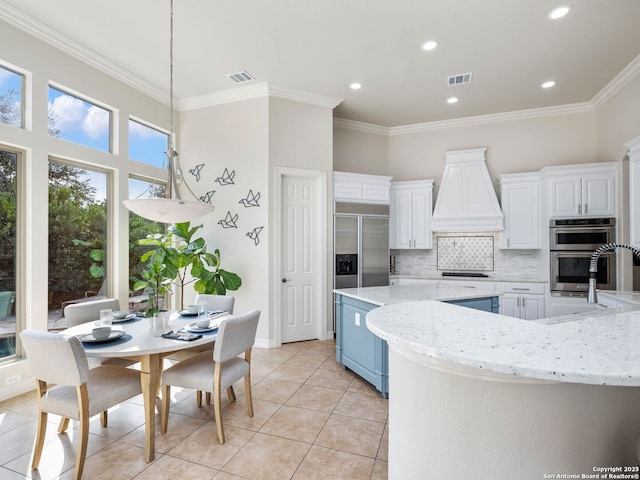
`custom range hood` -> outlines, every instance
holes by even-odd
[[[476,232],[499,231],[503,230],[503,215],[485,163],[485,148],[463,150],[449,151],[445,152],[445,167],[438,193],[432,219],[432,230],[436,232]]]

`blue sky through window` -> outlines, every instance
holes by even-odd
[[[52,128],[57,131],[56,137],[99,150],[110,152],[110,120],[111,112],[101,107],[97,106],[49,86],[49,114],[53,123]]]
[[[22,113],[23,91],[23,76],[5,68],[0,66],[0,97],[3,101],[0,107],[0,122],[18,127],[22,127]]]
[[[166,152],[168,148],[168,134],[165,133],[136,121],[129,119],[129,158],[138,161],[161,168],[167,168],[166,159]]]

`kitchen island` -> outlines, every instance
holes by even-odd
[[[373,310],[366,317],[367,327],[388,344],[389,366],[389,479],[438,478],[518,479],[567,478],[639,478],[603,476],[607,467],[630,467],[629,475],[638,474],[634,439],[640,430],[640,305],[534,321],[528,321],[431,301],[397,303]]]
[[[434,300],[446,302],[469,308],[497,313],[499,306],[497,293],[473,288],[432,284],[415,286],[391,286],[352,288],[334,290],[336,307],[336,360],[375,386],[386,399],[388,395],[388,358],[386,341],[375,335],[366,327],[364,319],[368,312],[381,306],[420,300]]]

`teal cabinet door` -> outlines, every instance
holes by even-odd
[[[376,387],[386,399],[388,395],[388,355],[386,342],[373,334],[366,326],[365,318],[366,314],[378,306],[340,295],[336,295],[336,360]]]

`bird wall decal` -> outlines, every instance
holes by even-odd
[[[214,194],[217,191],[213,190],[204,194],[203,196],[199,197],[201,201],[206,203],[211,204],[211,199]]]
[[[228,211],[225,218],[221,220],[217,223],[226,229],[229,228],[238,228],[237,226],[238,214],[232,215],[230,211]]]
[[[194,167],[195,168],[189,169],[189,173],[191,173],[195,177],[197,183],[200,180],[201,176],[201,171],[204,165],[204,163],[202,164],[197,165]]]
[[[239,201],[239,203],[243,204],[245,208],[254,207],[259,207],[259,200],[261,195],[260,192],[254,194],[250,188],[249,192],[246,197]]]
[[[256,246],[260,243],[259,236],[260,232],[262,231],[264,227],[260,226],[255,228],[250,232],[246,233],[246,237],[247,236],[253,240]]]
[[[234,178],[236,173],[233,169],[230,173],[227,168],[225,168],[222,175],[221,176],[216,178],[215,181],[219,183],[222,186],[234,184]]]

